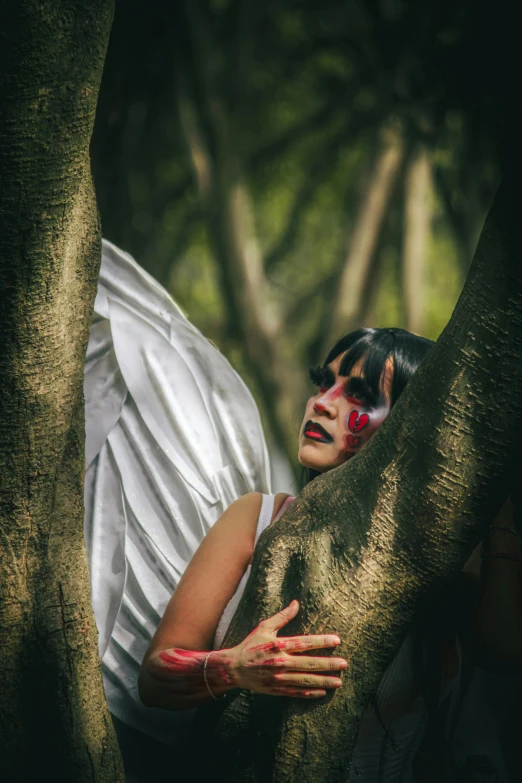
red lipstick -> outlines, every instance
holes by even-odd
[[[333,442],[333,437],[319,424],[310,420],[308,420],[305,424],[303,432],[304,436],[310,439],[320,442],[329,443]]]

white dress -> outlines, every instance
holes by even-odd
[[[257,408],[248,389],[221,353],[188,321],[164,289],[129,256],[104,239],[100,277],[85,365],[86,445],[85,536],[90,569],[92,601],[97,624],[105,690],[111,712],[124,723],[164,743],[182,746],[190,726],[190,715],[143,707],[139,699],[137,681],[140,664],[153,634],[180,577],[206,532],[232,502],[250,491],[270,492],[268,454]]]

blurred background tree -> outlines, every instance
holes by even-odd
[[[254,2],[247,0],[118,0],[92,145],[94,173],[105,236],[129,252],[168,289],[190,320],[215,342],[249,384],[259,403],[274,454],[285,455],[296,474],[296,440],[305,400],[311,391],[306,368],[320,362],[335,339],[359,325],[401,326],[436,340],[456,304],[484,217],[499,180],[493,91],[483,82],[487,15],[468,0],[344,0],[298,0]]]

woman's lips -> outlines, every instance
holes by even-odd
[[[332,436],[328,434],[324,428],[320,425],[310,420],[306,422],[303,432],[304,436],[310,439],[312,439],[318,442],[330,443],[333,442]]]

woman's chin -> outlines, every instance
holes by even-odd
[[[303,467],[322,473],[327,471],[335,467],[331,459],[328,459],[328,454],[324,453],[326,450],[318,448],[318,444],[304,442],[306,443],[301,444],[297,456],[299,462]]]

